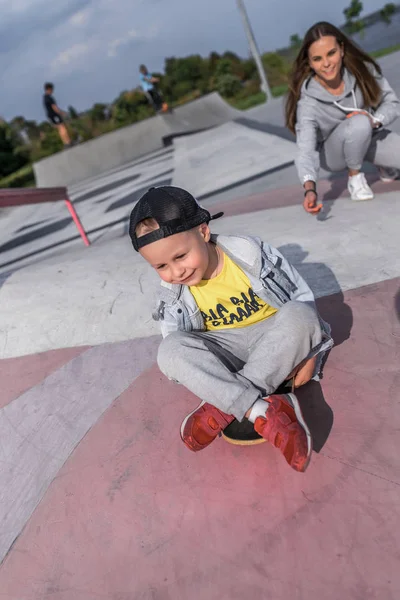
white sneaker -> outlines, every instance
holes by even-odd
[[[366,180],[364,173],[359,173],[359,174],[349,177],[348,182],[348,190],[353,201],[362,201],[374,199],[374,195]]]
[[[394,181],[399,177],[400,173],[399,169],[391,168],[386,168],[380,167],[379,170],[380,180],[385,183],[390,183]]]

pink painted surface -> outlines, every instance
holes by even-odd
[[[81,235],[83,241],[86,246],[90,246],[90,242],[80,220],[78,216],[75,208],[72,203],[69,199],[66,199],[65,202],[67,207],[76,226],[80,235]]]
[[[0,206],[4,207],[24,205],[27,204],[34,204],[46,202],[51,202],[64,200],[67,194],[67,187],[54,187],[52,188],[26,188],[4,189],[0,189]]]
[[[297,205],[301,206],[303,199],[302,186],[298,185],[284,187],[249,196],[245,198],[238,198],[224,202],[219,202],[212,205],[213,211],[222,210],[226,216],[231,216],[264,210],[274,208]],[[328,180],[319,180],[318,187],[319,199],[325,201],[333,201],[341,197],[348,196],[347,185],[347,178],[341,177],[332,181]],[[400,179],[390,183],[383,183],[377,179],[375,175],[368,175],[367,179],[373,190],[377,194],[393,191],[400,191]]]
[[[81,346],[83,347],[68,348],[57,350],[53,350],[37,354],[5,359],[0,360],[0,379],[1,383],[0,392],[0,409],[29,389],[37,385],[49,375],[86,350],[90,346]]]
[[[398,600],[400,592],[398,541],[400,511],[399,402],[400,326],[393,299],[400,285],[400,278],[323,299],[324,315],[336,315],[336,303],[345,304],[352,315],[347,332],[340,322],[332,324],[342,343],[331,352],[322,386],[325,399],[334,412],[334,425],[327,442],[304,475],[291,471],[277,451],[266,444],[245,449],[231,446],[219,440],[198,455],[188,452],[179,439],[180,420],[196,405],[196,399],[180,387],[166,380],[155,367],[144,373],[113,404],[74,451],[0,568],[0,597],[9,600],[146,600],[289,599],[332,600]],[[304,387],[302,400],[311,403],[310,392]]]

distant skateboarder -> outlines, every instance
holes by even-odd
[[[44,86],[44,91],[43,102],[46,114],[49,120],[57,129],[65,148],[69,148],[72,144],[69,134],[64,122],[63,112],[57,105],[55,98],[53,97],[54,85],[48,82]]]
[[[159,83],[159,78],[155,77],[150,73],[145,65],[141,65],[139,71],[140,69],[140,85],[145,94],[152,105],[156,112],[167,112],[169,108],[167,103],[165,103],[160,92],[157,88],[157,84]]]

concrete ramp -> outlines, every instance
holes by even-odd
[[[257,177],[268,171],[283,168],[294,161],[296,150],[295,143],[272,134],[250,128],[238,123],[228,122],[215,129],[175,140],[174,167],[173,184],[188,189],[199,198],[236,185],[240,182],[253,177]]]
[[[243,112],[235,109],[225,102],[217,92],[210,94],[176,109],[171,113],[162,115],[162,119],[170,129],[172,133],[182,133],[193,132],[202,130],[221,125],[238,117],[243,116]]]
[[[176,109],[170,114],[156,116],[127,127],[119,129],[44,159],[33,165],[37,187],[68,186],[101,174],[161,148],[168,143],[177,135],[193,132],[220,125],[243,114],[232,108],[215,92]]]
[[[169,130],[164,121],[157,117],[153,117],[132,125],[109,133],[46,158],[34,164],[35,181],[38,187],[49,187],[61,185],[68,186],[101,174],[111,169],[129,162],[138,157],[159,149],[163,145],[162,140],[163,136],[168,134]]]

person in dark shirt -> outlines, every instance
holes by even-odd
[[[71,147],[71,140],[63,118],[63,112],[57,105],[56,101],[53,96],[54,86],[53,84],[48,82],[44,86],[44,91],[43,102],[46,114],[49,120],[57,129],[65,148]]]

